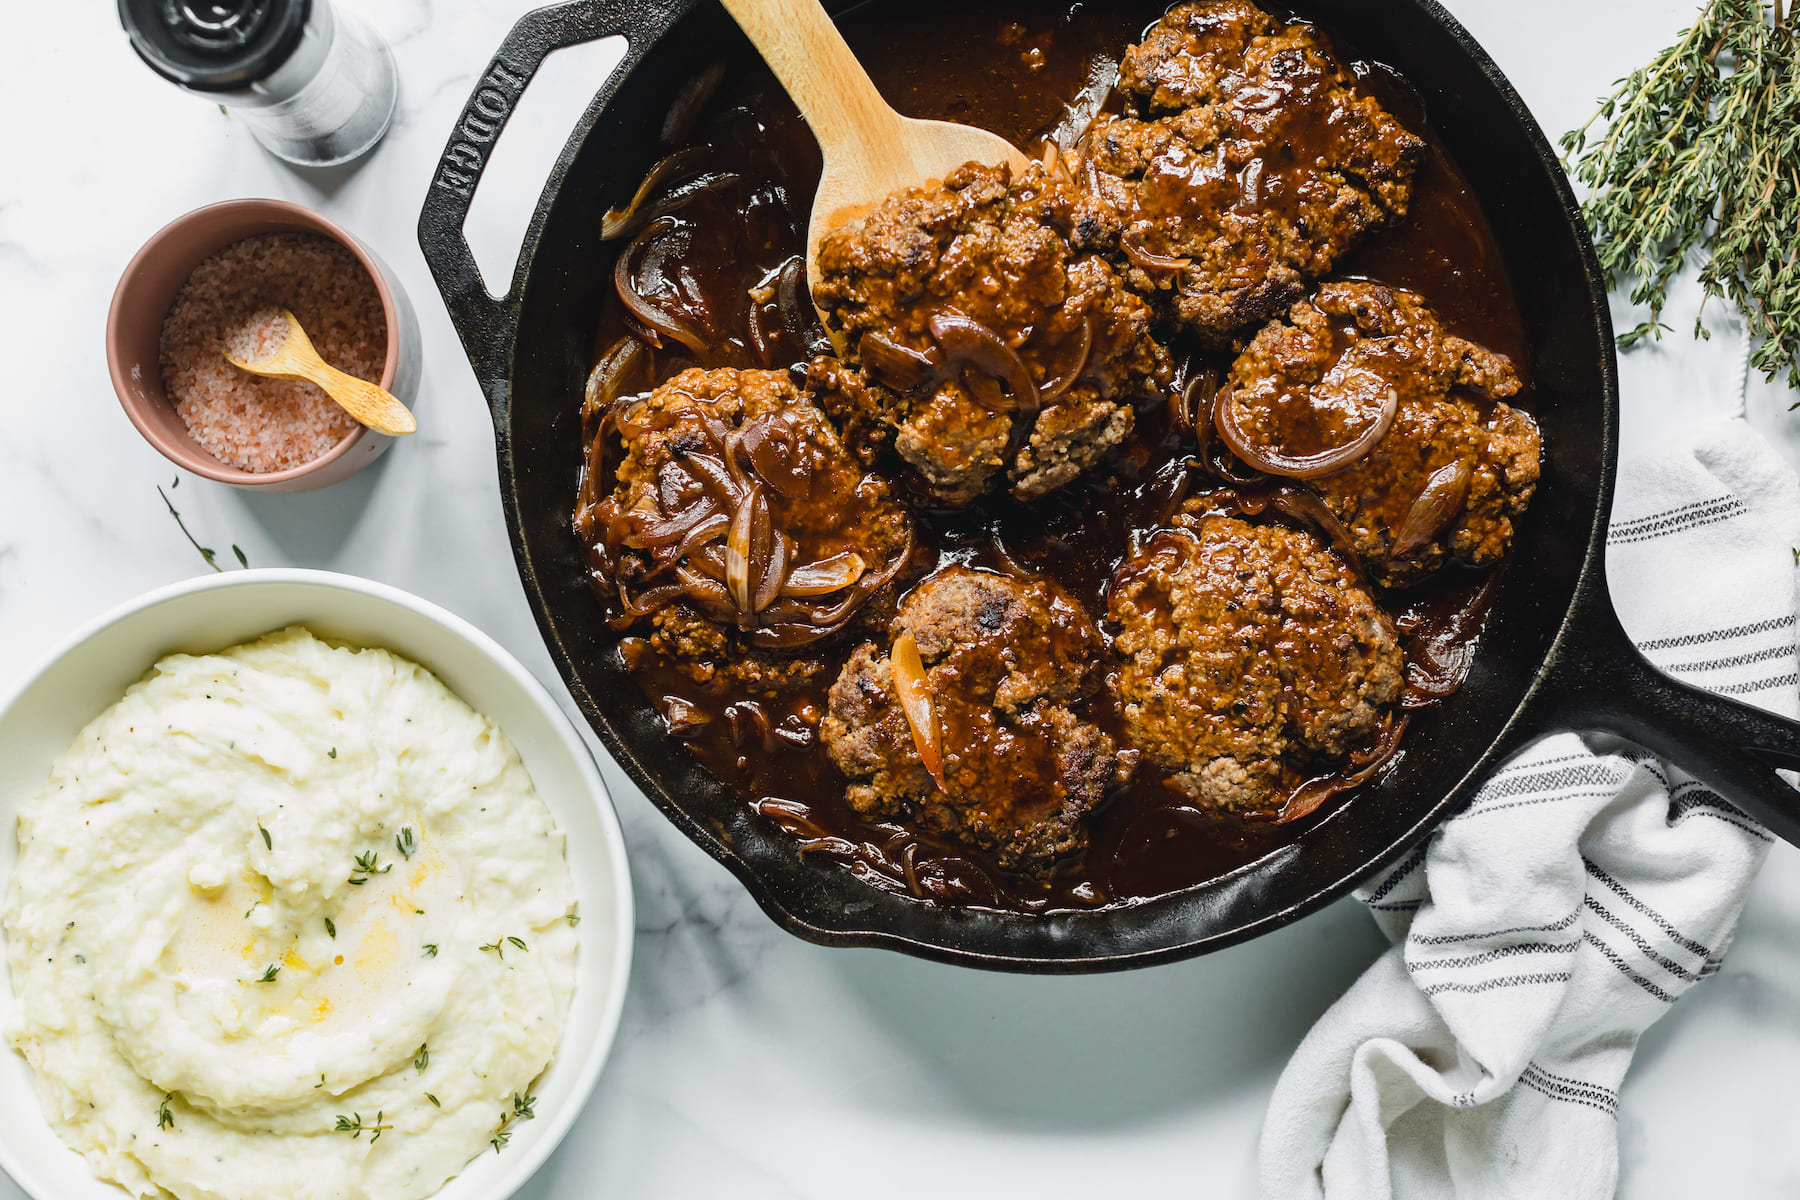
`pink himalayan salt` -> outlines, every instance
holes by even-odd
[[[246,360],[267,357],[286,336],[280,308],[292,311],[324,360],[353,375],[378,383],[386,356],[386,325],[378,291],[357,257],[335,240],[311,233],[278,233],[250,237],[223,248],[201,262],[176,295],[161,332],[160,361],[165,390],[187,428],[204,449],[223,462],[257,474],[287,469],[315,460],[356,430],[356,422],[313,384],[253,376],[225,361],[226,348]]]

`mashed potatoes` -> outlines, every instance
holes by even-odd
[[[337,648],[296,627],[211,656],[170,655],[79,735],[18,819],[19,860],[3,910],[16,1003],[5,1032],[34,1070],[46,1117],[98,1174],[141,1196],[410,1199],[425,1196],[531,1116],[530,1087],[556,1050],[574,980],[578,920],[561,837],[508,739],[423,669],[386,651]]]

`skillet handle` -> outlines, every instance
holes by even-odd
[[[1800,770],[1800,723],[1677,680],[1657,668],[1638,650],[1617,619],[1603,580],[1595,581],[1591,571],[1572,619],[1547,661],[1538,692],[1536,733],[1560,729],[1596,729],[1618,734],[1677,764],[1791,844],[1800,845],[1800,793],[1776,773],[1776,768]]]
[[[550,54],[562,48],[621,34],[629,40],[625,57],[599,90],[596,103],[605,101],[667,20],[669,5],[657,0],[574,0],[529,12],[514,25],[479,80],[454,127],[427,190],[418,225],[419,244],[496,419],[506,415],[510,350],[518,327],[521,297],[518,267],[504,295],[494,296],[483,281],[463,228],[479,182],[496,142],[533,76]],[[553,190],[568,162],[568,150],[553,169],[545,193]],[[541,203],[533,224],[542,219]]]

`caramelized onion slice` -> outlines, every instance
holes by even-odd
[[[748,492],[732,514],[725,546],[725,583],[732,601],[740,614],[749,615],[757,611],[753,602],[753,571],[758,541],[767,542],[770,529],[770,520],[766,497],[760,484],[752,484]]]
[[[1305,479],[1317,478],[1341,470],[1363,457],[1386,435],[1398,410],[1398,396],[1392,387],[1384,391],[1376,418],[1354,437],[1342,445],[1310,455],[1286,455],[1253,442],[1240,425],[1234,389],[1222,389],[1214,406],[1215,427],[1225,445],[1247,465],[1268,474]]]
[[[637,272],[648,249],[657,239],[676,227],[675,218],[664,216],[650,223],[620,254],[615,262],[613,278],[616,292],[629,313],[656,335],[652,343],[660,348],[660,335],[673,338],[697,356],[705,355],[707,344],[694,326],[678,317],[655,306],[643,295]]]
[[[1461,515],[1467,502],[1474,467],[1468,458],[1460,458],[1432,472],[1400,525],[1389,551],[1389,558],[1403,559],[1416,554],[1428,546],[1453,525]]]
[[[930,332],[948,361],[966,363],[1006,383],[1014,407],[1033,412],[1040,406],[1040,395],[1029,369],[1019,355],[985,324],[954,310],[945,309],[933,314],[929,323]]]
[[[727,531],[731,520],[728,514],[714,509],[709,515],[691,527],[676,549],[672,557],[678,561],[698,551],[703,544]]]
[[[709,578],[688,566],[677,566],[676,573],[685,589],[681,599],[691,604],[704,615],[721,623],[731,623],[736,616],[731,597],[723,583]]]
[[[602,357],[589,376],[584,395],[585,411],[590,414],[604,410],[612,404],[622,392],[624,383],[630,373],[647,353],[646,347],[635,337],[625,336],[614,343]]]
[[[696,169],[712,155],[711,146],[691,146],[667,155],[650,168],[625,207],[609,209],[602,217],[601,236],[603,241],[612,240],[625,234],[633,224],[639,209],[658,188],[685,171]]]
[[[703,499],[675,517],[651,517],[647,514],[631,514],[632,526],[624,541],[625,546],[634,549],[652,549],[680,541],[696,527],[719,513],[710,499]]]
[[[649,616],[686,593],[688,589],[685,583],[673,583],[649,589],[634,598],[630,593],[622,580],[615,583],[622,610],[636,619]]]
[[[894,642],[890,655],[893,680],[899,702],[912,733],[915,745],[923,763],[939,789],[943,789],[940,731],[930,686],[916,643],[910,632],[903,632]]]
[[[936,377],[942,364],[941,353],[937,358],[892,340],[880,332],[867,332],[858,341],[858,353],[862,361],[881,382],[902,391],[910,391],[922,386]]]
[[[803,598],[823,596],[853,585],[863,577],[868,567],[862,557],[854,551],[848,551],[796,568],[789,572],[779,591],[782,596]]]
[[[1074,366],[1053,382],[1047,382],[1042,389],[1041,404],[1047,406],[1054,404],[1086,373],[1091,360],[1094,338],[1094,319],[1090,316],[1084,318],[1078,335],[1077,348],[1074,358]]]
[[[678,93],[665,116],[661,131],[661,139],[664,145],[673,145],[686,141],[693,130],[700,115],[717,90],[725,74],[726,65],[722,59],[711,64],[687,82]]]
[[[1275,824],[1285,824],[1310,815],[1329,799],[1366,781],[1390,761],[1398,751],[1401,738],[1411,718],[1405,714],[1396,716],[1390,713],[1376,743],[1366,751],[1353,756],[1343,772],[1304,783],[1291,794],[1276,819]]]
[[[781,413],[748,423],[741,432],[741,448],[756,472],[773,490],[791,499],[806,499],[812,494],[814,474],[794,451],[803,436],[789,413]]]
[[[1346,564],[1361,575],[1362,563],[1352,532],[1318,495],[1312,491],[1289,487],[1279,487],[1269,494],[1268,503],[1270,507],[1322,536]]]
[[[1155,253],[1142,246],[1133,235],[1134,231],[1129,230],[1120,235],[1120,247],[1133,264],[1147,270],[1166,271],[1180,271],[1192,265],[1191,257],[1173,256]]]
[[[778,597],[788,572],[788,565],[791,555],[789,538],[782,530],[771,529],[769,536],[770,547],[766,560],[762,565],[751,598],[754,611],[760,613],[769,607]]]

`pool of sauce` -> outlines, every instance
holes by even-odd
[[[1032,912],[1126,904],[1212,880],[1265,855],[1356,796],[1354,790],[1304,821],[1286,825],[1218,817],[1196,807],[1146,759],[1133,782],[1088,819],[1092,844],[1045,880],[1009,874],[966,846],[856,815],[844,802],[845,783],[812,732],[853,639],[832,647],[816,684],[774,699],[729,693],[701,695],[684,675],[652,660],[635,666],[634,676],[654,703],[677,697],[706,720],[681,732],[694,754],[766,819],[798,838],[804,851],[837,861],[873,885],[932,901]],[[907,115],[979,124],[1034,153],[1048,136],[1069,146],[1095,112],[1107,106],[1119,54],[1164,12],[1164,3],[1071,4],[914,2],[865,5],[843,21],[844,34],[890,102]],[[708,170],[738,177],[674,214],[685,255],[669,265],[669,287],[706,311],[707,353],[698,356],[673,344],[653,356],[648,381],[660,381],[691,365],[785,368],[807,360],[819,334],[784,330],[773,298],[752,313],[751,289],[768,288],[803,247],[804,225],[820,169],[819,151],[793,107],[760,63],[748,58],[727,62],[722,82],[684,143],[712,145]],[[1163,522],[1176,499],[1207,484],[1182,464],[1192,447],[1163,405],[1142,410],[1136,435],[1109,462],[1071,486],[1031,505],[994,497],[957,513],[918,508],[921,545],[928,561],[1044,572],[1099,618],[1105,614],[1104,588],[1121,559]],[[1528,365],[1528,346],[1496,244],[1478,204],[1432,134],[1428,115],[1404,80],[1380,65],[1358,61],[1352,38],[1335,46],[1366,87],[1431,146],[1419,169],[1407,220],[1366,240],[1333,274],[1418,290],[1434,305],[1449,329]],[[1411,591],[1378,597],[1400,620],[1408,655],[1467,660],[1480,632],[1482,601],[1495,574],[1451,568]],[[596,358],[630,330],[623,306],[610,299],[596,339]],[[1177,342],[1175,351],[1194,370],[1227,368],[1231,358]],[[1123,745],[1122,720],[1104,693],[1089,711]],[[762,711],[754,723],[730,708],[753,699]]]

